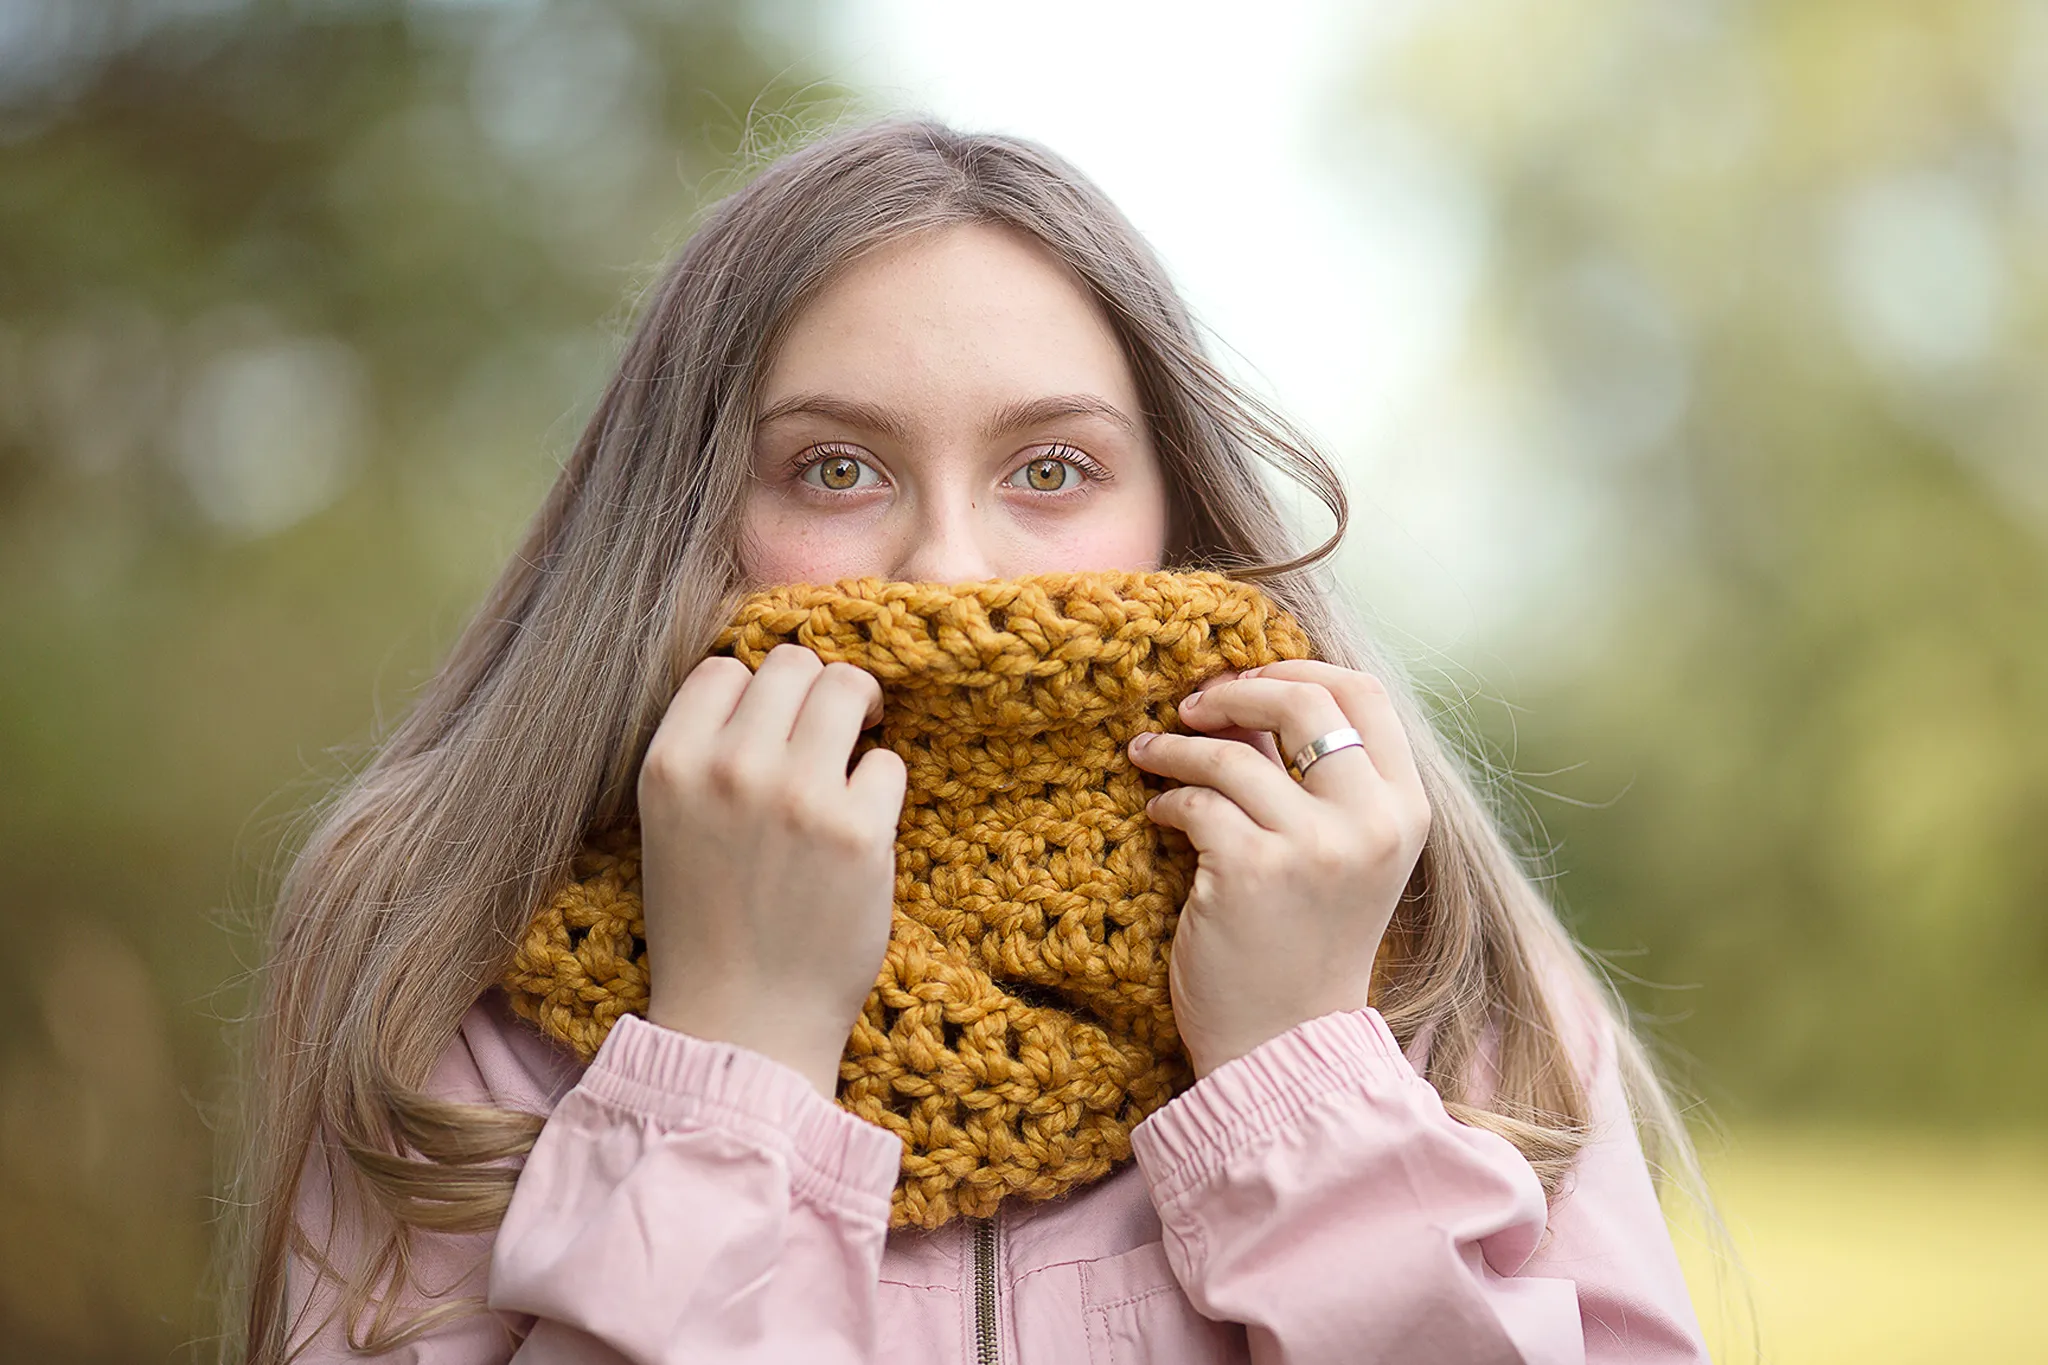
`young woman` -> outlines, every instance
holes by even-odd
[[[1262,463],[1302,480],[1343,521],[1341,481],[1306,443],[1213,368],[1163,270],[1125,219],[1077,172],[1032,143],[892,121],[832,135],[782,159],[716,209],[663,277],[594,416],[519,549],[421,702],[321,818],[282,886],[258,1017],[234,1345],[252,1361],[342,1359],[355,1347],[416,1361],[949,1361],[1692,1361],[1707,1357],[1657,1196],[1673,1173],[1712,1214],[1685,1131],[1619,1001],[1588,967],[1410,688],[1309,573],[1337,541],[1299,554],[1262,479]],[[882,748],[847,766],[883,695],[873,675],[784,644],[755,668],[707,651],[744,590],[862,576],[944,583],[1067,570],[1209,568],[1258,584],[1307,628],[1320,656],[1210,677],[1132,763],[1179,784],[1149,808],[1200,852],[1173,948],[1172,1009],[1197,1079],[1130,1134],[1136,1160],[1064,1197],[926,1231],[886,1225],[899,1141],[832,1103],[839,1062],[888,935],[903,761]],[[498,982],[521,924],[562,880],[586,830],[633,814],[641,825],[650,1005],[619,1021],[587,1067],[508,1010]],[[1415,947],[1368,1002],[1375,952],[1396,927]],[[1280,759],[1348,728],[1358,736],[1293,777]]]

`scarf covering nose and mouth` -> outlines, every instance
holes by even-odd
[[[856,742],[853,758],[880,744],[902,757],[908,776],[896,843],[892,930],[878,977],[842,1056],[836,1103],[904,1141],[890,1225],[935,1228],[958,1216],[988,1216],[1006,1198],[1049,1199],[1099,1178],[1130,1155],[1130,1130],[1194,1080],[1170,1013],[1169,943],[1197,863],[1186,836],[1145,816],[1145,801],[1171,784],[1132,765],[1125,744],[1141,730],[1183,732],[1177,704],[1214,673],[1314,655],[1303,628],[1255,586],[1211,571],[1103,570],[940,584],[861,578],[753,592],[712,647],[757,668],[775,645],[790,641],[869,671],[882,685],[883,717]],[[502,984],[517,1011],[588,1061],[620,1014],[646,1012],[647,976],[636,826],[591,834],[566,885],[527,924]]]

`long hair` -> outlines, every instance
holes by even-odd
[[[1046,245],[1094,296],[1131,362],[1171,495],[1167,568],[1212,568],[1258,583],[1303,624],[1323,658],[1379,676],[1399,706],[1433,809],[1431,832],[1391,930],[1407,948],[1378,1007],[1402,1044],[1428,1030],[1427,1075],[1456,1119],[1501,1133],[1525,1155],[1553,1199],[1589,1134],[1583,1020],[1605,1020],[1658,1188],[1676,1180],[1720,1228],[1685,1127],[1617,992],[1572,939],[1514,846],[1513,817],[1486,804],[1465,757],[1438,734],[1398,662],[1379,651],[1317,570],[1341,539],[1347,510],[1341,477],[1291,425],[1217,369],[1161,264],[1118,210],[1072,166],[1028,140],[960,133],[927,120],[893,120],[837,131],[783,157],[717,205],[649,289],[616,370],[543,504],[439,671],[358,772],[318,804],[277,891],[247,1037],[226,1299],[228,1351],[261,1365],[285,1358],[286,1263],[302,1246],[292,1209],[310,1152],[332,1153],[336,1188],[371,1220],[369,1264],[334,1267],[352,1339],[382,1349],[478,1304],[443,1304],[404,1323],[379,1310],[364,1334],[355,1325],[403,1284],[416,1231],[485,1232],[498,1223],[542,1117],[430,1097],[422,1087],[464,1014],[506,969],[517,930],[565,878],[587,831],[631,819],[639,762],[668,701],[745,593],[736,546],[760,381],[791,319],[848,261],[906,235],[966,223],[1002,224]],[[1301,552],[1264,479],[1270,468],[1308,489],[1337,520],[1329,540]],[[1484,1095],[1472,1083],[1489,1025],[1498,1036]]]

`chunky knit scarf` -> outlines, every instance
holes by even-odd
[[[789,640],[870,671],[883,686],[883,715],[852,753],[885,744],[906,761],[907,784],[896,847],[893,927],[880,973],[842,1057],[836,1102],[902,1137],[906,1151],[892,1201],[891,1226],[937,1227],[957,1215],[988,1216],[1005,1197],[1051,1198],[1102,1176],[1130,1154],[1130,1130],[1193,1080],[1170,1013],[1167,949],[1196,864],[1184,834],[1148,820],[1142,805],[1167,783],[1131,765],[1124,746],[1140,730],[1184,732],[1176,706],[1201,681],[1221,671],[1312,655],[1304,630],[1256,587],[1207,571],[1083,571],[945,585],[864,578],[755,592],[713,645],[757,668],[773,646]],[[636,827],[592,834],[565,885],[528,924],[503,984],[516,1010],[588,1061],[621,1013],[644,1013],[648,998]]]

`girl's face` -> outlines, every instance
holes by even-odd
[[[1168,497],[1133,375],[1109,324],[1082,285],[1044,247],[1007,228],[975,223],[912,236],[857,261],[798,315],[765,378],[740,542],[742,571],[752,587],[863,576],[945,582],[1067,570],[1159,568],[1168,532]]]

